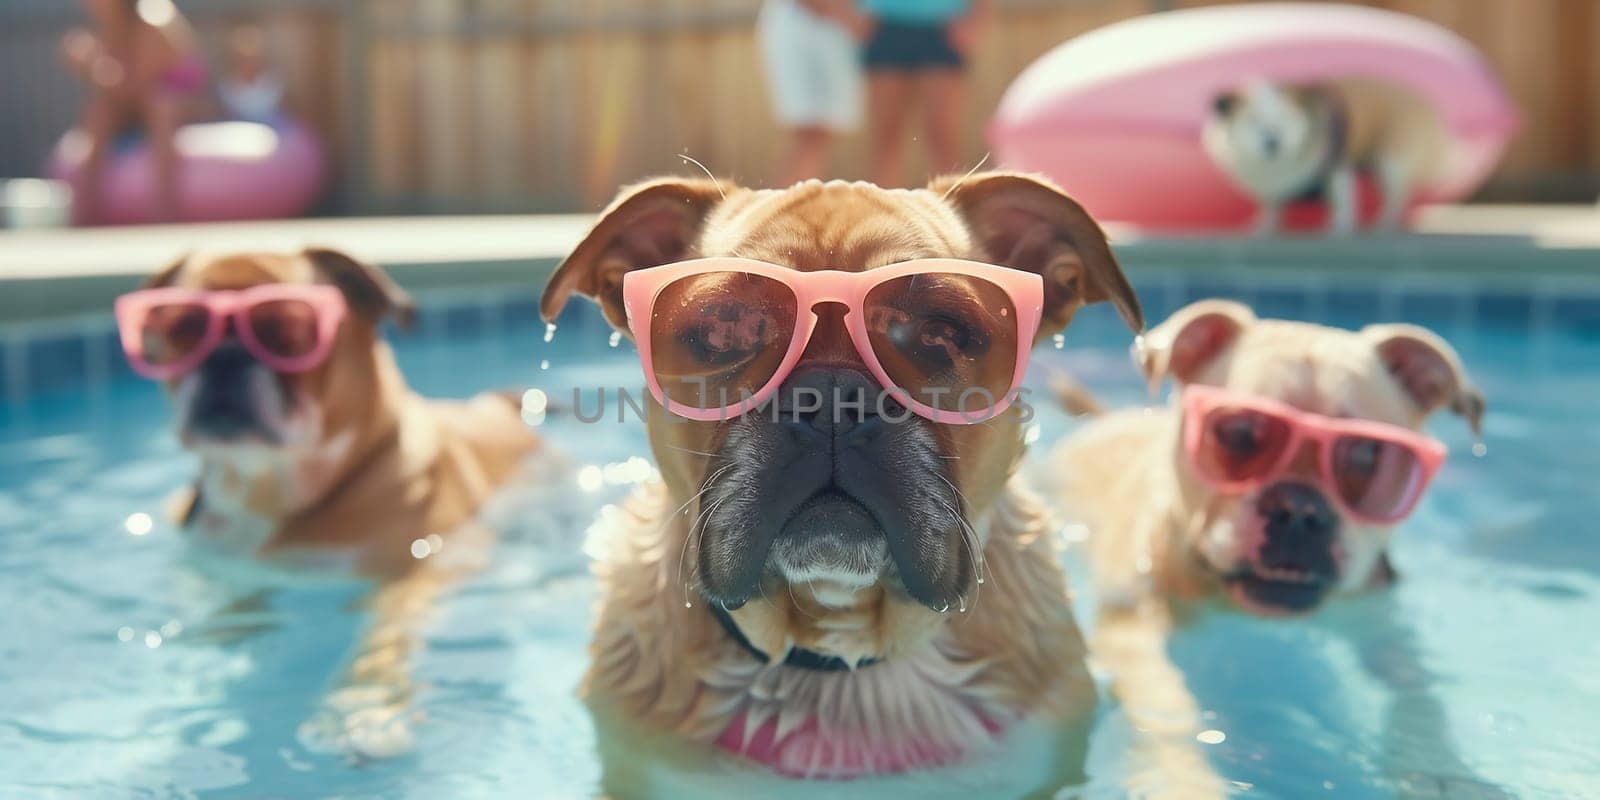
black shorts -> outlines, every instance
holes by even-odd
[[[946,24],[908,24],[880,20],[863,50],[863,66],[868,71],[913,71],[951,69],[959,70],[965,67],[965,58],[950,45]]]

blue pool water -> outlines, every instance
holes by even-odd
[[[416,748],[392,760],[355,763],[300,734],[364,626],[360,585],[331,582],[272,588],[242,582],[193,559],[161,512],[164,496],[192,476],[193,461],[175,447],[161,393],[123,371],[98,329],[32,345],[10,335],[0,449],[0,797],[333,797],[593,796],[599,780],[592,728],[573,691],[582,673],[594,590],[581,550],[581,530],[597,508],[624,495],[637,469],[588,470],[647,455],[641,426],[551,420],[544,428],[574,465],[555,485],[524,487],[505,501],[510,511],[494,566],[447,595],[429,619],[414,663]],[[1214,612],[1175,637],[1170,649],[1221,742],[1204,745],[1215,768],[1245,797],[1594,797],[1600,789],[1600,545],[1595,541],[1596,477],[1600,472],[1600,321],[1582,308],[1444,293],[1374,304],[1347,291],[1301,288],[1249,293],[1265,315],[1292,314],[1348,326],[1398,316],[1432,326],[1456,345],[1490,402],[1486,457],[1472,458],[1465,425],[1445,416],[1430,426],[1454,451],[1435,488],[1397,537],[1392,554],[1403,579],[1391,593],[1340,603],[1308,620],[1282,622]],[[638,385],[630,347],[608,347],[608,331],[588,309],[570,314],[549,344],[526,296],[434,297],[419,331],[396,338],[400,361],[414,387],[430,395],[463,396],[487,388]],[[1041,360],[1070,369],[1107,399],[1132,405],[1146,400],[1126,357],[1127,334],[1097,308],[1073,325],[1065,351],[1043,350]],[[1120,797],[1132,729],[1112,701],[1103,701],[1092,732],[1088,783],[1068,796]],[[1192,296],[1237,289],[1147,274],[1138,280],[1155,319]],[[922,777],[871,788],[881,798],[898,788],[931,798],[961,787]],[[1046,408],[1036,455],[1072,424]],[[1092,627],[1093,598],[1080,591],[1077,614]],[[1082,565],[1067,556],[1081,587]]]

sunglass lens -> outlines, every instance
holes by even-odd
[[[194,353],[204,341],[211,325],[211,313],[205,306],[191,303],[175,303],[152,307],[145,316],[141,331],[143,360],[152,365],[161,366],[177,362]]]
[[[1201,446],[1198,451],[1196,467],[1213,478],[1229,482],[1248,480],[1265,474],[1279,461],[1291,437],[1288,423],[1274,416],[1249,409],[1226,408],[1213,411],[1204,419]]]
[[[781,365],[796,330],[797,298],[787,285],[766,277],[743,272],[725,271],[690,275],[666,285],[655,300],[649,329],[654,377],[668,399],[685,406],[700,409],[728,408],[752,396],[769,383]]]
[[[1343,501],[1358,513],[1379,520],[1393,519],[1404,513],[1420,491],[1424,471],[1421,460],[1411,448],[1402,444],[1357,436],[1343,436],[1335,441],[1332,452],[1333,479]]]
[[[261,302],[250,307],[247,315],[252,334],[263,349],[275,356],[287,359],[303,358],[315,351],[319,338],[319,321],[316,308],[301,300],[281,299]]]
[[[939,410],[979,416],[1002,401],[1012,387],[1019,345],[1017,312],[1007,291],[987,280],[953,273],[923,273],[884,281],[868,293],[863,310],[870,346],[894,387],[910,399]]]

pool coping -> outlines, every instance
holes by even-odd
[[[0,324],[59,321],[108,313],[113,297],[137,287],[142,278],[185,252],[205,250],[289,250],[311,245],[336,247],[383,265],[402,286],[415,290],[502,286],[536,287],[593,223],[592,215],[502,215],[496,216],[326,219],[61,231],[0,231]],[[1514,207],[1498,206],[1453,206],[1428,209],[1419,218],[1418,232],[1333,238],[1313,237],[1252,238],[1209,235],[1147,235],[1122,226],[1108,226],[1115,251],[1126,270],[1202,270],[1268,285],[1303,281],[1377,280],[1429,285],[1468,282],[1480,290],[1507,288],[1544,293],[1600,288],[1600,210],[1587,206]]]

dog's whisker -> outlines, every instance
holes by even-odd
[[[797,599],[794,594],[792,582],[785,581],[789,596],[793,607],[803,615],[810,619],[815,620],[820,619],[807,611]],[[815,597],[814,579],[807,579],[808,587]]]
[[[948,188],[941,197],[941,200],[947,200],[949,196],[984,166],[991,156],[991,152],[986,152],[984,156],[965,174]]]
[[[720,498],[698,516],[686,540],[686,546],[692,546],[698,553],[711,519],[717,512],[732,496],[728,495]],[[697,558],[691,567],[692,576],[697,578],[699,565]]]
[[[961,540],[968,550],[968,557],[973,563],[976,575],[976,580],[971,607],[975,608],[981,593],[983,584],[982,573],[984,562],[978,555],[978,548],[976,547],[977,535],[968,522],[951,506],[943,501],[938,501],[943,508],[957,521],[959,527]],[[965,597],[961,596],[961,611],[965,612],[967,608]]]
[[[975,550],[973,556],[976,573],[976,583],[981,586],[985,582],[984,571],[987,564],[986,559],[982,557],[982,544],[977,534],[965,517],[952,509],[951,512],[961,524],[965,530],[963,535],[970,535],[972,540],[968,545],[969,550]],[[942,474],[935,472],[934,474],[948,486],[955,494],[964,508],[971,508],[973,504],[960,488]]]
[[[702,451],[690,448],[680,447],[672,445],[663,445],[664,447],[681,452],[711,458],[729,458],[727,454]]]
[[[711,179],[718,191],[721,199],[726,200],[727,196],[720,182],[712,172],[700,161],[685,153],[679,153],[679,158],[698,167],[707,177]]]
[[[730,463],[720,468],[707,477],[703,483],[702,488],[666,517],[658,533],[679,516],[687,510],[689,506],[712,489],[715,481],[733,467],[734,463]],[[684,564],[691,542],[694,538],[694,526],[692,523],[690,532],[685,537],[678,562],[678,573],[681,579],[685,574]],[[684,586],[685,603],[687,608],[691,603],[689,587],[690,581],[685,579]],[[694,522],[697,523],[708,514],[703,512]]]

